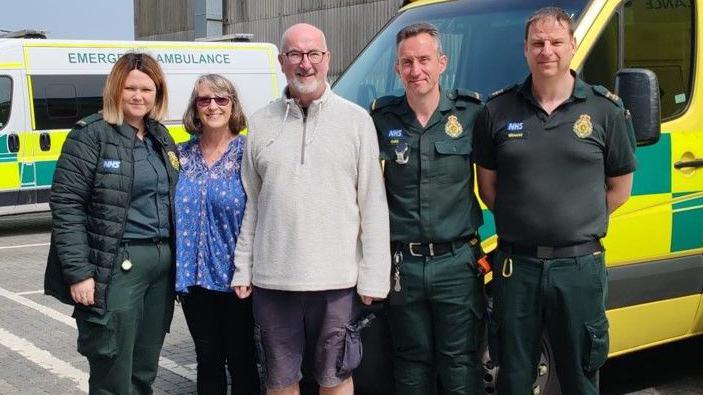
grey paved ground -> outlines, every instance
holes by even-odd
[[[87,361],[75,351],[76,331],[70,308],[42,294],[44,271],[49,239],[50,217],[46,214],[34,214],[14,217],[0,217],[0,395],[33,394],[86,394],[88,373]],[[604,395],[626,394],[647,395],[676,395],[703,394],[703,364],[700,357],[703,347],[703,338],[698,338],[610,360],[601,372],[601,390]],[[192,342],[178,304],[171,333],[167,336],[158,377],[154,388],[156,394],[195,394],[195,361]]]
[[[50,220],[49,214],[34,214],[14,217],[0,217],[0,394],[85,394],[89,366],[84,358],[76,352],[76,330],[71,317],[71,308],[42,293],[45,262],[48,251]],[[162,353],[161,367],[154,388],[156,394],[195,394],[195,359],[192,342],[179,305],[177,305],[171,332],[167,337]],[[57,366],[53,366],[51,361],[60,362]]]

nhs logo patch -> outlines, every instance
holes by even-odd
[[[398,138],[402,138],[403,136],[403,130],[401,129],[392,129],[387,132],[387,137],[391,139]]]
[[[507,129],[509,131],[520,131],[524,129],[524,122],[510,122],[509,124],[508,122]]]
[[[105,171],[114,172],[118,170],[119,170],[121,164],[121,160],[113,160],[105,159],[103,162],[103,168]]]

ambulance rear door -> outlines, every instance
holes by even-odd
[[[32,149],[23,143],[23,136],[30,128],[27,121],[26,108],[27,103],[26,94],[26,77],[24,70],[7,68],[0,64],[0,215],[15,213],[21,187],[23,182],[24,170],[20,163],[32,161]]]

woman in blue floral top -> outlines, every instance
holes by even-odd
[[[231,378],[232,394],[259,394],[259,381],[255,361],[251,299],[242,300],[236,297],[230,287],[234,269],[233,258],[246,201],[246,197],[240,178],[240,166],[246,138],[239,133],[246,128],[246,120],[232,83],[221,75],[209,74],[201,77],[196,81],[183,122],[193,139],[179,146],[180,161],[182,169],[176,189],[176,216],[177,260],[176,291],[180,294],[187,323],[195,344],[197,359],[197,386],[199,394],[227,394],[226,365]]]

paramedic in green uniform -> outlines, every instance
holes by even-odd
[[[130,52],[119,58],[105,81],[102,112],[80,120],[68,135],[57,163],[51,191],[52,227],[51,243],[45,278],[45,292],[73,305],[78,332],[77,349],[89,361],[89,394],[153,394],[152,385],[157,375],[160,352],[173,315],[175,299],[173,245],[175,238],[172,216],[174,190],[178,179],[179,163],[176,146],[168,131],[158,120],[166,117],[168,98],[164,75],[156,59],[145,53]]]
[[[546,330],[550,337],[562,394],[598,394],[597,371],[606,360],[608,352],[608,323],[605,313],[607,278],[601,239],[606,233],[608,216],[629,198],[636,163],[634,155],[634,137],[630,119],[619,98],[601,87],[587,85],[569,68],[576,46],[571,18],[562,9],[548,7],[538,11],[527,21],[524,53],[531,73],[523,83],[493,94],[477,122],[475,150],[481,198],[495,215],[498,238],[498,249],[492,263],[494,276],[494,313],[497,336],[497,350],[491,350],[500,365],[497,390],[501,395],[532,394],[540,356],[541,334]]]
[[[445,394],[477,394],[482,392],[482,368],[477,350],[482,338],[484,299],[482,278],[476,267],[475,257],[469,242],[476,239],[476,233],[482,222],[482,215],[473,188],[471,149],[474,123],[482,107],[478,94],[465,90],[442,90],[439,85],[439,77],[446,67],[447,58],[442,52],[438,31],[433,25],[422,23],[406,27],[398,33],[396,70],[405,88],[405,95],[400,97],[385,97],[373,102],[371,114],[377,130],[384,167],[384,175],[390,214],[393,273],[388,308],[393,346],[396,393],[406,395],[430,395],[435,393],[438,378]]]

